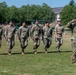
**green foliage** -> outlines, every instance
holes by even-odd
[[[62,24],[65,25],[70,21],[73,19],[74,19],[74,18],[76,15],[76,7],[74,2],[71,2],[74,0],[71,0],[71,1],[68,6],[67,4],[63,9],[61,13]]]
[[[69,4],[70,5],[75,5],[75,4],[74,0],[71,0]]]
[[[0,19],[1,17],[0,23],[7,22],[11,20],[13,20],[15,22],[21,22],[27,20],[48,20],[53,21],[55,15],[54,14],[52,11],[51,7],[50,7],[46,4],[44,2],[42,6],[38,5],[25,5],[27,6],[23,5],[22,7],[18,8],[15,6],[7,7],[6,3],[4,2],[2,3],[0,3],[0,11],[1,9],[0,14]]]
[[[8,5],[4,2],[2,3],[0,3],[0,23],[4,22],[6,19],[7,6]]]

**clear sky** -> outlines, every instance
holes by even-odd
[[[22,7],[20,6],[29,4],[31,5],[32,4],[42,5],[42,3],[45,3],[52,7],[62,7],[66,5],[71,1],[69,0],[0,0],[0,2],[1,2],[5,1],[9,7],[10,6],[15,5],[17,7]],[[75,2],[76,4],[76,0],[74,0]]]

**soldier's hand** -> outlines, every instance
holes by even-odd
[[[35,40],[33,39],[35,38],[31,37],[32,40]]]
[[[5,38],[7,42],[8,39],[9,38]]]
[[[20,37],[19,36],[19,41],[21,41]]]

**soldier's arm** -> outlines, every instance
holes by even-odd
[[[56,25],[54,30],[55,34],[55,38],[57,35],[57,30],[56,32],[57,28]]]
[[[42,41],[44,38],[44,26],[42,29]]]
[[[14,33],[16,33],[16,27],[14,30]]]
[[[27,34],[28,38],[30,36],[29,32],[29,28],[28,30]]]
[[[52,37],[53,35],[53,29],[51,27],[50,33]]]
[[[42,32],[42,28],[40,26],[39,32],[39,36],[41,36]]]
[[[44,29],[42,29],[42,37],[44,34]]]
[[[33,37],[34,27],[32,27],[31,31],[30,36]]]
[[[18,31],[17,36],[18,34],[18,38],[20,41],[21,32],[21,28],[19,28]]]
[[[62,35],[65,37],[66,37],[65,34],[65,28],[63,27],[62,31]]]
[[[3,33],[3,27],[1,31],[1,37]]]
[[[33,34],[34,32],[35,27],[32,27],[30,37],[31,35],[31,39],[34,40]]]
[[[6,27],[5,30],[5,38],[7,42],[8,31],[8,27]]]
[[[68,22],[66,26],[69,28],[72,27],[69,25],[73,25],[71,24],[75,21],[73,20],[69,22],[69,24]]]

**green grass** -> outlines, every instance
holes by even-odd
[[[72,53],[71,50],[70,39],[70,35],[67,35],[65,40],[64,38],[64,43],[62,47],[61,46],[61,50],[62,52],[60,53],[56,53],[55,50],[55,43],[53,38],[53,42],[52,46],[48,50],[49,53],[48,54],[44,54],[44,50],[43,46],[44,48],[42,41],[40,47],[38,49],[38,54],[36,55],[33,54],[33,43],[30,39],[29,41],[29,45],[25,50],[26,54],[25,55],[21,55],[21,51],[20,44],[18,40],[14,41],[16,42],[16,44],[12,51],[13,54],[11,56],[7,55],[7,45],[5,40],[3,40],[3,44],[1,49],[0,50],[0,75],[76,75],[76,67],[75,65],[71,63],[70,57]]]

